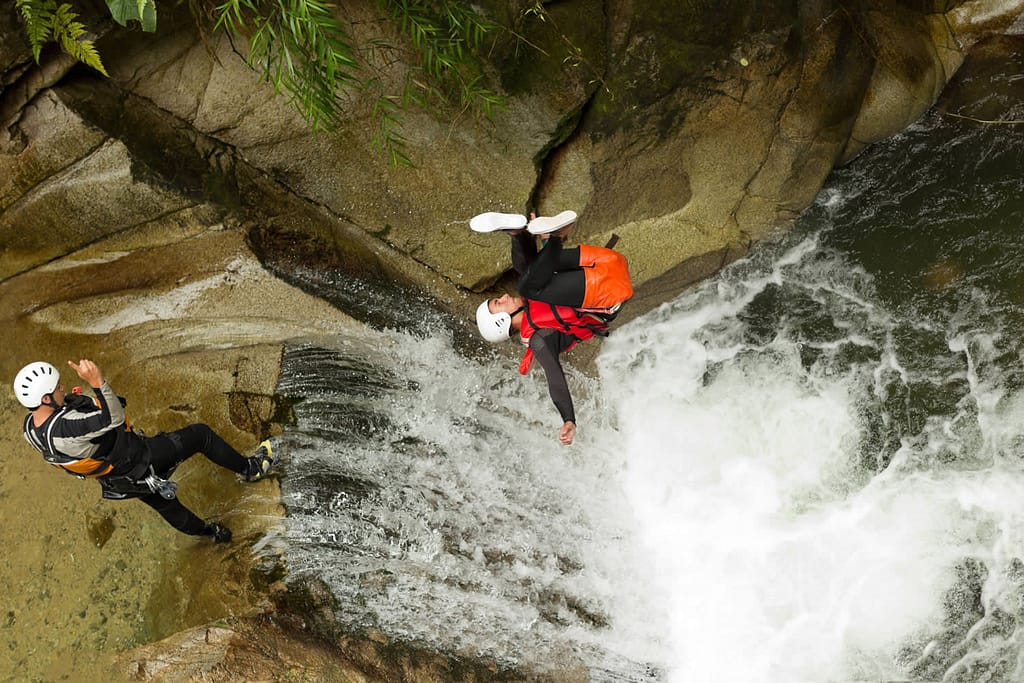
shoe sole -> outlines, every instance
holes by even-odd
[[[502,230],[513,230],[525,228],[527,224],[527,218],[520,214],[492,212],[486,212],[473,217],[470,221],[470,226],[473,231],[485,233]]]
[[[551,217],[539,217],[530,221],[527,228],[530,233],[536,235],[549,234],[574,223],[577,219],[577,215],[574,211],[568,210]]]

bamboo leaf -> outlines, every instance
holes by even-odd
[[[342,117],[341,95],[350,89],[380,91],[372,110],[377,129],[372,138],[393,164],[409,164],[409,158],[402,148],[406,140],[400,135],[400,111],[410,106],[423,106],[432,102],[468,105],[488,117],[501,99],[481,86],[479,67],[473,65],[473,54],[483,43],[488,32],[495,27],[476,14],[464,0],[377,0],[390,14],[405,39],[399,47],[380,37],[368,39],[360,47],[368,52],[358,54],[334,12],[339,11],[333,0],[217,0],[214,26],[249,41],[247,61],[276,92],[285,94],[315,130],[335,127]],[[398,61],[410,64],[399,95],[386,93],[383,84],[391,79],[374,77],[377,68],[383,72]]]

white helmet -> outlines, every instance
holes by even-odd
[[[489,309],[488,304],[490,300],[485,300],[479,306],[476,313],[476,318],[479,330],[483,338],[488,342],[497,343],[509,339],[512,319],[510,313],[504,312],[492,313]]]
[[[42,405],[42,397],[53,392],[57,387],[60,381],[59,372],[56,367],[46,362],[38,361],[25,366],[16,376],[13,386],[17,398],[22,405],[30,409],[34,409]]]

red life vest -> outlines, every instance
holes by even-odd
[[[592,338],[596,334],[607,337],[608,324],[600,318],[586,313],[614,313],[622,303],[634,296],[626,258],[610,248],[619,239],[615,235],[607,248],[583,244],[579,246],[580,253],[579,264],[585,275],[585,290],[583,302],[579,309],[529,300],[525,302],[524,314],[521,325],[521,341],[528,346],[529,340],[537,329],[556,329],[575,338],[566,351],[579,342]],[[528,347],[519,367],[519,373],[526,375],[533,360],[532,350]]]
[[[566,350],[570,349],[578,342],[588,340],[597,334],[607,336],[608,325],[596,317],[584,314],[571,307],[554,305],[531,300],[526,300],[520,331],[521,341],[528,346],[518,369],[521,374],[527,374],[533,359],[532,349],[528,348],[529,340],[538,329],[555,329],[575,338]]]

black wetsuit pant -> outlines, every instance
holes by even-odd
[[[518,290],[525,298],[546,303],[577,308],[582,306],[586,291],[586,276],[580,265],[580,248],[563,249],[561,237],[551,236],[538,254],[535,245],[528,244],[525,240],[513,245],[513,261],[515,266],[517,259],[517,250],[525,268],[518,284]],[[528,236],[532,243],[534,236]]]
[[[161,433],[147,439],[153,470],[163,478],[169,477],[177,466],[195,454],[200,452],[216,464],[239,474],[247,474],[250,460],[240,454],[205,424],[195,424],[176,431]],[[167,500],[157,493],[151,493],[140,496],[140,500],[154,509],[173,527],[187,534],[200,535],[207,533],[207,524],[182,504],[178,498]]]

